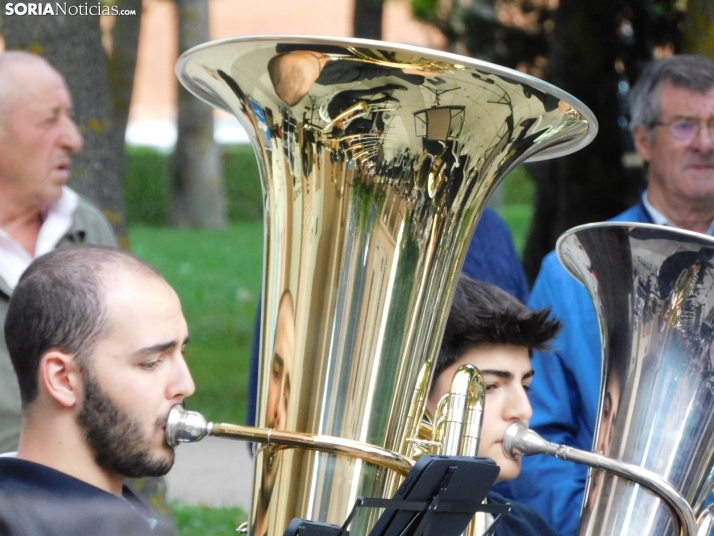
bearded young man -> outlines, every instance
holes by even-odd
[[[157,517],[123,485],[126,477],[164,476],[174,463],[174,453],[165,438],[165,425],[169,410],[194,392],[194,384],[182,353],[188,340],[188,330],[177,294],[154,268],[125,251],[110,248],[81,247],[54,251],[34,261],[23,275],[11,298],[5,326],[6,343],[20,385],[23,413],[18,457],[0,459],[0,533],[14,535],[60,534],[109,536],[151,534],[157,525]]]

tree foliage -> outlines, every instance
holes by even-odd
[[[579,224],[608,219],[635,202],[643,181],[643,167],[633,165],[633,145],[627,129],[627,92],[647,63],[656,57],[684,51],[711,54],[714,46],[714,3],[707,0],[412,0],[415,14],[439,27],[448,39],[452,50],[519,70],[546,80],[567,91],[582,101],[593,111],[599,122],[599,134],[592,144],[574,155],[528,166],[537,184],[535,213],[524,255],[524,263],[529,279],[534,280],[543,256],[552,249],[558,236],[567,229]]]
[[[687,5],[687,16],[685,20],[683,29],[684,37],[683,49],[688,52],[701,54],[714,59],[714,3],[710,0],[688,0]]]

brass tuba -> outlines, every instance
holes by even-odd
[[[593,454],[548,443],[515,427],[509,430],[503,446],[510,455],[546,453],[590,466],[579,534],[584,535],[614,535],[662,536],[678,533],[708,535],[712,524],[711,512],[702,506],[712,490],[714,461],[714,239],[705,235],[656,225],[623,223],[606,223],[581,226],[567,232],[558,240],[557,251],[562,264],[589,290],[599,321],[603,358],[600,402]]]
[[[555,87],[515,71],[446,53],[373,41],[282,37],[261,37],[223,40],[191,49],[178,60],[177,75],[184,86],[202,100],[235,114],[247,131],[258,158],[264,193],[265,247],[258,426],[274,437],[282,434],[283,442],[270,441],[257,451],[250,533],[281,535],[292,517],[342,524],[358,496],[387,497],[395,491],[401,477],[381,463],[385,458],[364,458],[362,445],[394,459],[393,469],[412,457],[436,354],[456,282],[477,220],[499,181],[521,162],[568,154],[589,143],[598,129],[593,115],[582,103]],[[368,512],[355,518],[350,528],[357,534],[368,534],[377,514]],[[323,440],[332,437],[354,450],[324,448]],[[231,432],[212,425],[210,431]]]

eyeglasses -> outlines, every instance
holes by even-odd
[[[653,122],[651,126],[663,126],[667,128],[672,139],[681,142],[689,143],[695,139],[700,133],[700,129],[704,124],[711,139],[714,140],[714,118],[705,119],[691,118],[679,118],[673,120],[664,122],[660,121]]]

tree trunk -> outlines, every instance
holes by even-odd
[[[615,70],[616,60],[622,56],[616,23],[624,7],[624,0],[585,2],[578,0],[561,0],[556,16],[556,30],[549,61],[549,81],[583,101],[593,112],[599,123],[599,133],[590,145],[574,154],[530,167],[538,188],[534,218],[524,253],[524,267],[531,283],[539,271],[542,258],[552,250],[559,235],[571,227],[585,223],[605,220],[614,216],[635,202],[641,182],[641,172],[624,169],[622,161],[627,133],[618,124],[619,108],[618,87],[621,77]]]
[[[373,39],[378,40],[382,39],[382,26],[383,4],[382,0],[355,0],[353,26],[353,33],[354,37]]]
[[[213,123],[212,108],[198,99],[180,86],[178,104],[178,135],[174,155],[174,175],[173,179],[174,197],[171,218],[175,225],[192,227],[213,228],[225,228],[227,224],[227,214],[225,188],[222,173],[222,164],[220,150],[213,137]],[[208,0],[177,0],[179,27],[179,45],[180,53],[209,40],[208,9]]]
[[[117,164],[119,175],[122,179],[121,187],[123,193],[123,179],[126,165],[125,144],[125,136],[132,97],[140,31],[140,24],[142,9],[142,0],[117,0],[114,5],[121,10],[135,10],[136,16],[117,16],[111,33],[112,37],[112,51],[109,63],[109,80],[112,91],[112,105],[114,126],[109,133],[110,144],[121,157]],[[129,249],[128,237],[124,234],[118,236],[121,246]],[[124,221],[124,212],[121,219]]]
[[[71,0],[66,3],[68,9],[67,14],[36,16],[3,15],[3,33],[7,49],[27,50],[43,56],[63,74],[73,98],[76,121],[84,137],[84,149],[73,158],[73,170],[71,186],[99,206],[110,221],[123,244],[128,246],[123,198],[124,136],[127,108],[120,122],[115,119],[109,73],[109,62],[101,41],[100,17],[93,15],[69,15],[71,8],[87,7],[87,3],[80,0]],[[124,10],[123,3],[139,4],[136,16],[124,16],[120,24],[139,26],[140,4],[138,0],[134,2],[120,2],[116,5]],[[2,11],[4,15],[6,2],[2,1]]]

